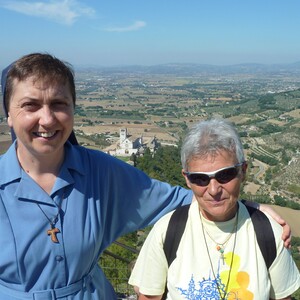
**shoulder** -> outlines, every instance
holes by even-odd
[[[174,210],[170,212],[161,217],[154,225],[152,230],[156,231],[165,232],[166,232],[168,225],[172,216],[175,211],[176,210]]]
[[[72,145],[68,143],[67,145],[66,143],[66,161],[72,164],[75,162],[77,163],[81,163],[86,166],[90,165],[93,167],[100,166],[103,168],[106,166],[110,166],[113,164],[117,166],[123,166],[130,167],[130,165],[110,155],[99,150],[91,149],[81,146],[76,145]]]
[[[16,142],[14,142],[4,154],[0,156],[0,168],[1,172],[0,181],[0,185],[3,184],[19,179],[21,176],[21,169],[16,153]]]
[[[2,161],[4,159],[9,159],[13,156],[16,156],[16,141],[12,143],[9,147],[4,153],[0,155],[0,161]]]
[[[154,239],[158,241],[160,241],[160,243],[164,243],[170,220],[173,214],[176,210],[174,210],[170,212],[161,217],[153,226],[147,238],[148,239]]]
[[[278,247],[282,242],[281,236],[282,234],[282,226],[275,221],[269,214],[265,212],[261,212],[261,211],[254,208],[250,208],[251,211],[252,209],[254,213],[258,215],[258,221],[261,226],[257,226],[262,228],[262,231],[267,221],[271,226],[271,228],[274,234],[276,246]],[[239,202],[240,204],[240,209],[241,217],[249,220],[247,221],[253,224],[253,218],[252,220],[249,212],[245,204]]]
[[[90,157],[94,158],[113,159],[113,157],[99,150],[87,148],[83,146],[76,145],[72,145],[69,143],[66,144],[66,149],[67,153],[68,153],[75,158],[85,158]]]
[[[186,223],[189,222],[191,214],[195,209],[195,205],[194,204],[190,205],[181,206],[174,210],[161,217],[154,225],[152,229],[153,233],[153,234],[158,235],[160,236],[162,240],[165,240],[169,225],[175,227],[177,227],[174,232],[174,227],[171,232],[176,233],[176,231],[179,227],[177,223],[182,222]],[[187,213],[185,217],[184,213]],[[170,221],[172,221],[171,225]]]

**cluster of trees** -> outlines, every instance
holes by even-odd
[[[261,96],[258,102],[260,109],[268,109],[272,108],[273,109],[276,104],[276,101],[274,95],[270,94],[266,94],[266,95]]]
[[[274,166],[278,164],[278,160],[272,157],[266,155],[253,153],[251,154],[251,158],[253,158],[263,162],[271,166]]]
[[[279,206],[286,207],[297,210],[300,210],[300,204],[294,201],[287,200],[282,197],[278,195],[275,195],[274,198],[274,204]]]
[[[144,155],[139,157],[134,157],[135,166],[146,173],[151,177],[159,180],[168,182],[172,185],[176,185],[185,186],[185,180],[181,174],[180,151],[179,147],[169,146],[165,146],[163,147],[159,147],[155,153],[155,154],[151,153],[149,149],[146,149]]]

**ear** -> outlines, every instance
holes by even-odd
[[[7,123],[10,128],[14,127],[13,126],[11,117],[9,112],[8,111]]]
[[[191,190],[191,186],[189,181],[187,177],[184,172],[186,171],[183,169],[182,168],[182,172],[181,172],[184,178],[185,178],[186,184]]]

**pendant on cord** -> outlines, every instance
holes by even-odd
[[[55,234],[60,233],[60,230],[54,226],[52,225],[51,224],[51,229],[47,230],[47,234],[50,235],[51,235],[51,239],[53,243],[59,243],[58,238],[57,240],[57,235]]]
[[[217,251],[221,252],[220,253],[220,257],[222,260],[224,265],[225,256],[224,255],[224,249],[221,245],[217,245],[216,247]]]

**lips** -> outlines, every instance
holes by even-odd
[[[57,132],[55,131],[51,132],[34,132],[34,135],[38,137],[46,138],[50,138],[54,136]]]
[[[210,203],[213,205],[218,206],[223,205],[223,203],[227,200],[225,199],[213,199],[209,201],[211,202]]]

